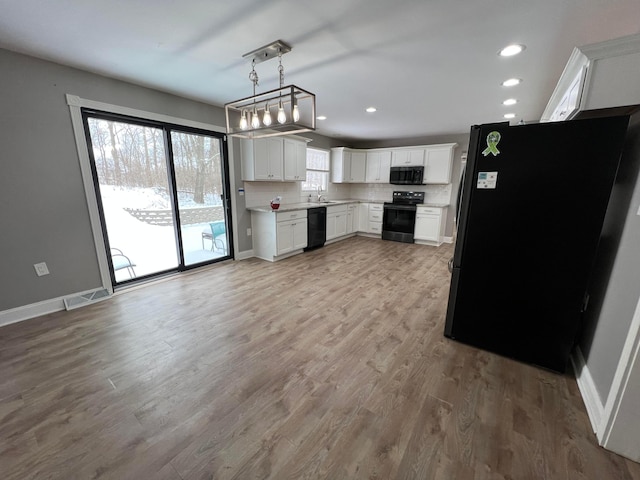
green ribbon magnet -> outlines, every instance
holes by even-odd
[[[499,143],[501,138],[501,134],[497,131],[493,131],[488,134],[487,139],[487,148],[481,153],[485,156],[489,155],[490,152],[493,156],[497,156],[500,152],[497,148],[497,144]]]

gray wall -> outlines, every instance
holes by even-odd
[[[469,133],[458,134],[397,139],[393,140],[368,141],[364,142],[352,142],[351,147],[356,148],[382,148],[437,144],[448,143],[457,143],[458,147],[455,148],[452,175],[452,202],[448,209],[445,231],[445,236],[451,237],[453,235],[456,197],[458,191],[461,169],[461,158],[462,154],[467,152],[469,140]]]
[[[12,52],[0,49],[0,104],[3,112],[0,118],[0,154],[2,170],[0,177],[0,201],[1,221],[0,250],[2,257],[0,272],[0,312],[14,308],[60,297],[101,286],[101,282],[69,109],[64,94],[72,94],[87,99],[224,127],[224,112],[221,108]],[[239,142],[234,139],[230,144],[236,177],[231,179],[232,200],[236,205],[237,228],[234,232],[238,243],[238,253],[252,249],[251,237],[246,236],[247,228],[251,226],[250,215],[245,208],[245,197],[237,194],[242,186]],[[307,133],[312,145],[321,148],[331,148],[340,142],[312,133]],[[45,261],[52,274],[37,278],[32,264]]]
[[[596,264],[596,278],[590,290],[590,304],[585,319],[585,328],[580,347],[602,402],[606,403],[620,357],[640,295],[640,216],[636,216],[640,203],[640,183],[638,174],[640,167],[640,113],[632,117],[617,182],[609,206],[607,223],[604,227],[600,248],[601,253]]]
[[[100,286],[101,284],[69,109],[64,95],[70,93],[84,98],[216,125],[224,126],[224,113],[222,109],[149,89],[0,49],[0,103],[2,111],[0,118],[0,154],[2,170],[0,177],[0,201],[1,221],[0,250],[2,257],[0,272],[0,311],[55,298]],[[46,261],[52,274],[40,278],[35,275],[33,263]]]

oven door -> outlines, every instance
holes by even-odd
[[[417,209],[415,205],[389,204],[385,204],[384,209],[382,231],[382,239],[410,243],[414,243],[414,236],[416,212]]]

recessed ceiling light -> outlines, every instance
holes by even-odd
[[[511,78],[502,82],[502,86],[509,87],[517,85],[521,83],[522,81],[521,79],[517,78]]]
[[[327,117],[323,115],[321,116],[317,116],[316,119],[319,120],[326,120],[327,118]]]
[[[507,119],[512,119],[516,117],[517,116],[513,113],[506,113],[508,114],[504,114],[504,118]]]
[[[513,105],[517,103],[517,100],[512,98],[508,99],[507,99],[501,103],[504,105],[507,106]]]
[[[518,44],[511,44],[513,45],[509,45],[498,52],[499,56],[511,56],[516,55],[520,53],[526,48],[524,45]]]
[[[371,113],[373,113],[377,111],[378,110],[374,107],[368,107],[367,109],[366,107],[366,112]]]

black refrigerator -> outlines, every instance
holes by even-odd
[[[471,128],[466,170],[460,198],[457,235],[452,266],[452,275],[445,327],[445,336],[483,349],[559,372],[564,372],[579,329],[582,312],[588,305],[588,285],[611,192],[615,182],[629,117],[622,116],[562,122],[512,126],[507,123],[479,125]]]

